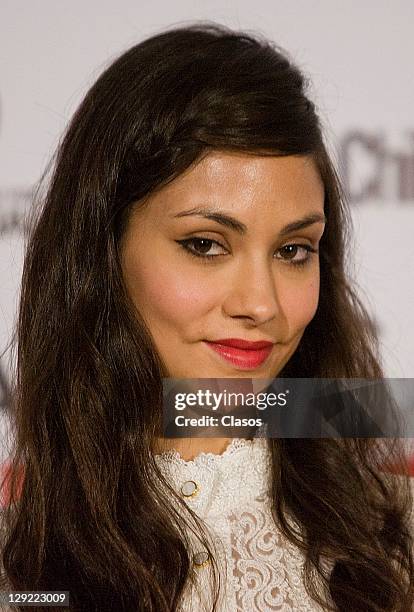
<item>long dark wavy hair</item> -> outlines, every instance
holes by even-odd
[[[27,243],[15,337],[17,352],[11,411],[15,430],[10,504],[4,512],[3,575],[9,590],[70,590],[71,611],[175,611],[192,575],[191,558],[181,532],[177,508],[186,504],[177,496],[174,508],[154,485],[153,442],[160,431],[164,366],[148,330],[128,295],[120,267],[120,243],[133,208],[142,205],[146,197],[176,177],[211,150],[223,150],[259,155],[305,155],[314,157],[325,187],[326,229],[320,244],[320,299],[316,315],[306,329],[298,349],[279,375],[290,377],[383,378],[375,330],[350,281],[347,265],[350,217],[338,177],[324,143],[320,119],[307,93],[307,81],[285,52],[259,34],[236,31],[207,21],[172,27],[130,48],[108,66],[88,92],[69,124],[51,164],[46,190],[37,189]],[[271,439],[273,463],[272,512],[278,528],[305,553],[305,584],[312,598],[330,610],[370,612],[411,610],[414,596],[414,562],[409,520],[412,501],[407,477],[394,478],[380,466],[404,462],[399,440],[347,439]],[[292,529],[289,515],[301,525],[301,536]],[[222,587],[213,562],[215,593]],[[333,569],[327,573],[321,557],[331,561]],[[209,548],[201,528],[201,541]]]

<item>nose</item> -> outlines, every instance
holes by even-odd
[[[226,316],[249,319],[256,325],[260,325],[281,316],[282,311],[277,289],[273,262],[258,257],[242,263],[229,280],[228,290],[222,305],[223,311]]]

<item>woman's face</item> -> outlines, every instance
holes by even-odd
[[[319,293],[319,267],[318,244],[324,229],[324,188],[312,158],[303,156],[265,157],[217,151],[210,153],[164,188],[149,197],[145,207],[134,209],[122,240],[121,263],[128,291],[136,307],[148,325],[158,352],[167,369],[169,378],[274,378],[293,355],[307,326],[316,312]],[[240,347],[239,339],[248,342],[267,341],[268,348]]]

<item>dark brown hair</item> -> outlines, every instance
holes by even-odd
[[[217,149],[267,155],[311,155],[315,159],[324,183],[327,224],[320,246],[321,289],[318,309],[298,348],[279,376],[382,378],[374,329],[348,278],[345,266],[350,218],[334,167],[327,153],[314,104],[306,97],[306,80],[284,51],[257,34],[238,32],[209,22],[167,30],[135,45],[110,64],[89,91],[69,125],[55,157],[51,179],[43,198],[39,190],[25,258],[16,335],[17,363],[12,405],[16,442],[13,464],[16,488],[4,518],[6,535],[3,550],[4,577],[14,590],[70,590],[72,611],[175,610],[191,574],[188,550],[180,534],[176,512],[153,486],[152,444],[160,426],[163,366],[148,330],[127,295],[120,267],[120,242],[133,207],[181,173],[208,151]],[[377,466],[403,460],[398,441],[384,445],[373,439],[273,439],[273,512],[276,523],[306,554],[306,583],[314,600],[324,601],[328,589],[336,610],[370,612],[412,610],[414,568],[408,518],[411,501],[407,479],[395,480]],[[299,539],[286,519],[289,514],[301,524],[302,535]],[[333,571],[325,576],[321,554],[333,562]],[[17,484],[20,466],[24,466],[24,480],[19,498]]]

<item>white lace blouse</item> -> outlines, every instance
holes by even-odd
[[[219,564],[220,579],[225,583],[220,589],[221,595],[217,609],[221,612],[313,612],[323,610],[305,591],[302,576],[304,558],[302,553],[278,531],[270,511],[271,461],[270,451],[267,438],[255,438],[251,440],[234,438],[222,454],[202,453],[187,462],[173,449],[155,456],[157,465],[168,482],[207,527],[213,547],[214,556]],[[211,562],[208,554],[197,539],[190,535],[195,581],[185,593],[180,612],[212,611]]]

